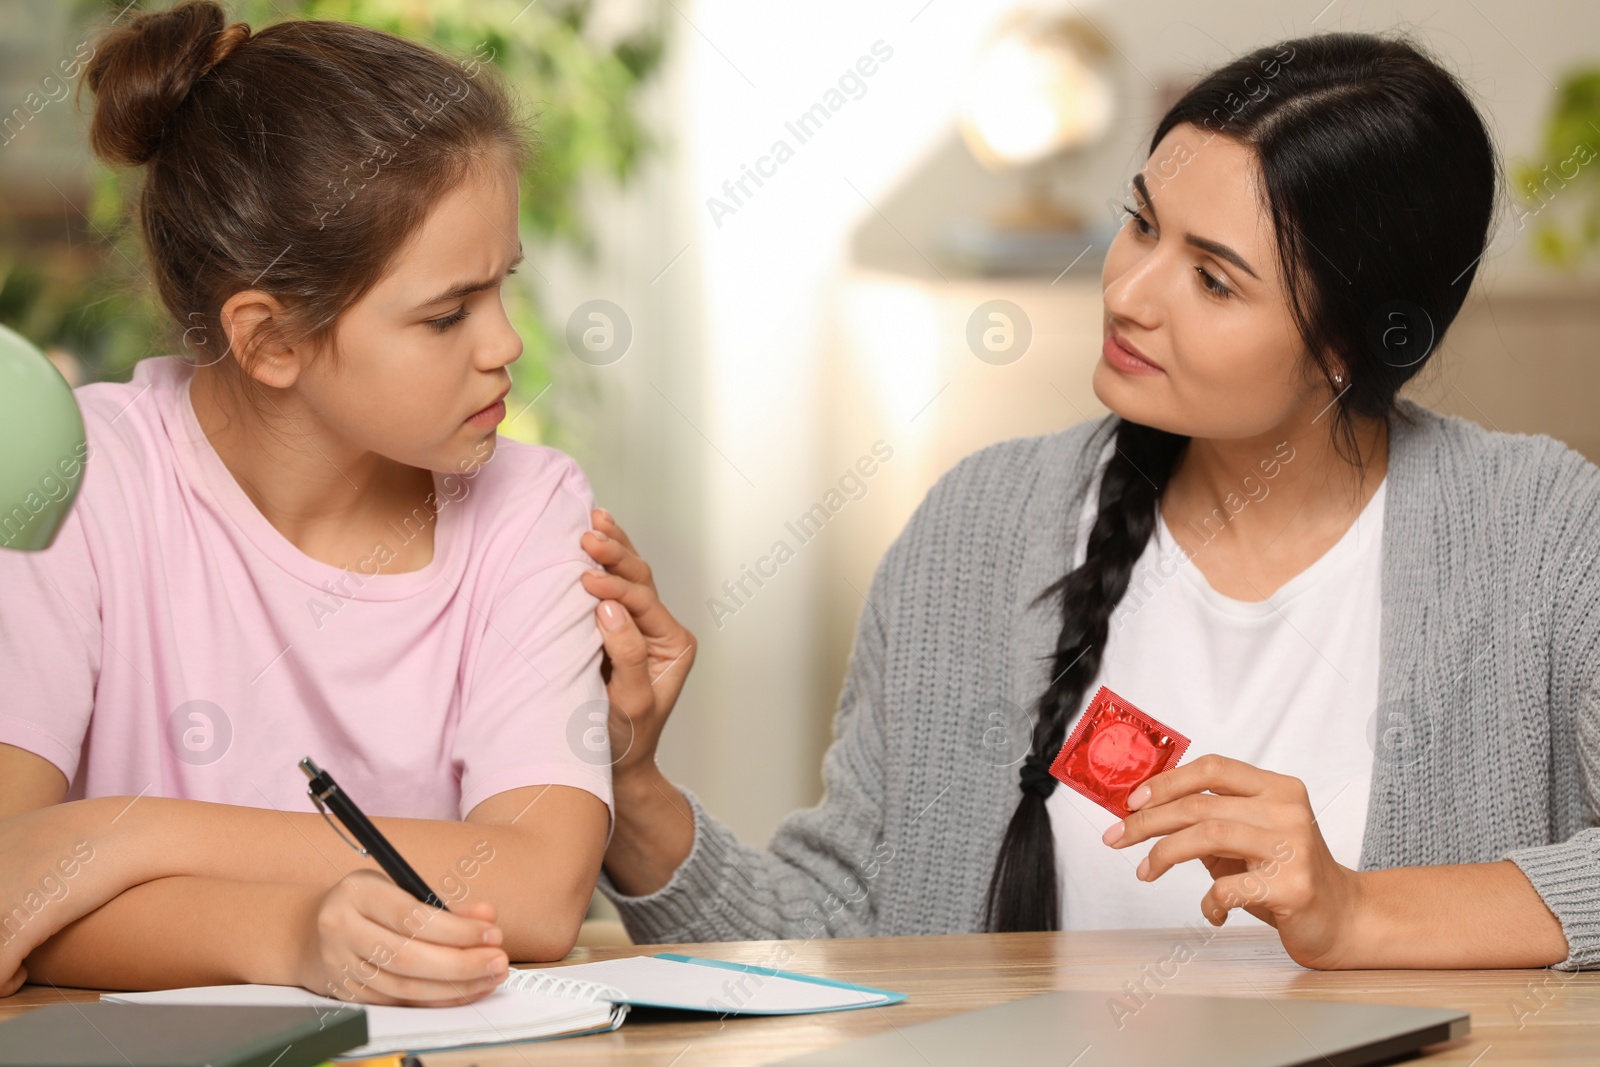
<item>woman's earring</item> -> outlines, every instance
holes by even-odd
[[[1341,374],[1336,373],[1333,377],[1334,385],[1343,385],[1343,378]]]

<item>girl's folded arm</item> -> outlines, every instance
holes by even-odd
[[[458,1004],[489,993],[504,977],[508,963],[486,905],[468,905],[479,917],[464,917],[425,908],[378,874],[361,871],[324,889],[302,884],[252,882],[184,876],[158,879],[138,885],[58,933],[29,957],[27,965],[33,980],[91,988],[148,989],[243,982],[301,986],[328,997],[364,1003]]]
[[[352,872],[378,868],[345,844],[319,815],[155,797],[106,797],[55,806],[0,825],[0,843],[35,861],[17,865],[21,889],[54,871],[58,855],[75,857],[73,877],[52,876],[66,891],[63,900],[31,917],[25,943],[37,946],[49,935],[139,884],[182,876],[307,886],[323,890]],[[453,911],[482,900],[497,907],[506,950],[513,960],[544,961],[562,958],[574,944],[597,877],[607,832],[608,808],[597,796],[579,788],[553,785],[510,789],[479,804],[465,821],[375,818],[374,823]]]
[[[448,906],[486,899],[497,907],[512,960],[557,960],[571,950],[594,889],[607,832],[606,804],[589,792],[568,786],[530,786],[497,794],[477,806],[464,822],[374,817],[373,822]],[[147,797],[135,803],[119,821],[166,861],[162,873],[327,885],[349,871],[378,868],[345,844],[319,814],[286,812]]]
[[[304,924],[302,917],[321,893],[313,886],[180,877],[158,879],[134,886],[53,936],[26,959],[29,980],[84,988],[136,990],[247,982],[281,985],[300,984],[287,951],[292,941],[285,933]]]

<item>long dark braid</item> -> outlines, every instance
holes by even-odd
[[[1088,538],[1085,562],[1048,587],[1039,599],[1060,596],[1063,624],[1053,653],[1052,682],[1038,701],[1032,747],[1021,770],[1022,798],[1009,822],[993,872],[986,904],[987,926],[992,931],[1056,930],[1060,926],[1054,840],[1045,803],[1057,784],[1047,769],[1063,743],[1070,720],[1076,715],[1088,685],[1098,672],[1112,614],[1127,589],[1132,571],[1155,529],[1157,504],[1188,438],[1120,419],[1114,434],[1115,449],[1104,470],[1098,496],[1098,511]]]

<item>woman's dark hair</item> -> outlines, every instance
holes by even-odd
[[[527,122],[493,69],[471,59],[460,61],[385,32],[335,21],[281,21],[253,34],[245,22],[228,23],[223,7],[209,0],[189,0],[166,10],[141,14],[99,37],[84,80],[97,99],[89,137],[94,152],[109,163],[147,167],[137,211],[154,287],[183,334],[184,357],[198,364],[226,363],[231,377],[255,351],[224,361],[230,347],[218,316],[225,300],[246,288],[268,292],[285,306],[283,320],[267,323],[268,338],[290,344],[329,340],[338,317],[376,283],[436,200],[472,172],[503,159],[520,171],[533,151]]]
[[[1498,176],[1493,148],[1483,122],[1458,81],[1415,45],[1402,39],[1342,32],[1292,40],[1244,55],[1203,78],[1166,113],[1151,138],[1151,155],[1171,129],[1184,123],[1251,148],[1257,159],[1292,314],[1313,366],[1337,394],[1329,424],[1340,454],[1359,465],[1355,420],[1391,416],[1400,387],[1419,371],[1462,304],[1486,246]],[[1112,615],[1154,528],[1158,502],[1189,438],[1117,418],[1114,422],[1114,449],[1103,471],[1085,561],[1040,595],[1060,598],[1062,625],[1053,655],[1052,682],[1038,701],[1032,748],[1020,770],[1022,798],[1008,826],[994,866],[986,903],[986,927],[995,931],[1057,930],[1061,918],[1054,843],[1045,802],[1057,783],[1047,770],[1100,667]]]

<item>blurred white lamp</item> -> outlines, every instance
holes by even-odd
[[[958,127],[969,150],[988,170],[1021,173],[1027,193],[982,221],[970,220],[950,231],[950,251],[984,269],[1001,272],[1029,268],[1067,248],[1084,246],[1085,214],[1060,201],[1052,189],[1052,172],[1062,161],[1097,144],[1106,136],[1116,112],[1111,43],[1082,17],[1034,9],[1016,14],[1000,26],[980,50],[964,89]]]

